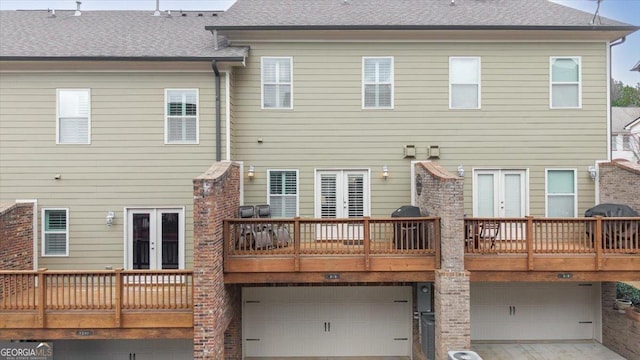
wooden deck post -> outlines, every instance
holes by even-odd
[[[370,217],[364,217],[363,219],[364,223],[363,228],[363,242],[365,261],[365,270],[370,270],[370,227],[369,223]]]
[[[527,257],[527,267],[529,271],[534,270],[533,253],[533,216],[526,216],[527,221],[526,230],[526,235]]]
[[[300,240],[300,217],[295,217],[294,220],[294,271],[299,273],[300,269],[300,245],[301,247]]]
[[[602,261],[603,249],[602,226],[602,222],[603,216],[595,216],[596,220],[595,229],[596,265],[596,270],[598,271],[602,270]]]
[[[46,287],[45,274],[47,270],[46,268],[38,269],[37,277],[38,279],[38,324],[40,328],[45,328],[46,323],[45,318]]]
[[[117,328],[121,328],[121,320],[122,306],[123,300],[122,302],[123,288],[123,279],[122,275],[123,269],[118,267],[115,271],[116,290],[115,295],[115,309],[114,307],[115,315],[115,322],[114,326]]]
[[[435,239],[434,243],[435,251],[435,269],[441,269],[441,226],[440,217],[436,217],[434,221],[434,233]]]

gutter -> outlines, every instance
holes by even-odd
[[[220,30],[224,31],[237,30],[257,30],[261,31],[270,30],[307,30],[311,31],[316,30],[535,30],[596,31],[633,31],[640,30],[640,26],[629,25],[585,26],[562,26],[558,25],[550,26],[520,25],[521,26],[503,25],[257,25],[253,26],[249,25],[209,25],[204,28],[210,31]]]
[[[136,61],[159,62],[207,62],[213,60],[223,62],[241,62],[245,61],[245,56],[219,57],[146,57],[107,56],[0,56],[0,61]]]

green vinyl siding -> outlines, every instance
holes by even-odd
[[[213,72],[194,73],[148,72],[78,72],[45,73],[0,73],[0,202],[5,203],[21,199],[37,199],[39,208],[69,208],[69,257],[41,257],[38,266],[53,269],[103,269],[108,266],[116,268],[124,266],[124,207],[144,207],[185,208],[185,261],[187,270],[193,263],[193,178],[203,173],[215,160],[215,96]],[[60,88],[91,89],[91,145],[56,145],[56,91]],[[199,89],[199,144],[164,145],[165,119],[165,89]],[[225,158],[225,118],[223,101],[222,157]],[[108,227],[104,221],[109,210],[115,213],[114,225]],[[222,82],[223,100],[225,79],[223,74]],[[53,178],[56,174],[62,175],[58,181]],[[40,238],[38,254],[42,252]]]
[[[418,160],[426,160],[428,146],[439,145],[441,150],[440,159],[433,159],[455,174],[458,165],[463,165],[469,174],[465,179],[465,213],[472,214],[472,169],[528,169],[530,215],[545,216],[545,168],[577,168],[578,210],[583,211],[594,204],[594,184],[584,169],[598,160],[607,160],[607,93],[606,42],[554,43],[532,42],[366,42],[262,42],[251,44],[251,55],[244,68],[238,68],[234,74],[234,159],[256,166],[256,178],[250,182],[245,181],[245,204],[256,204],[266,202],[266,169],[271,168],[299,168],[300,216],[314,216],[314,170],[319,169],[371,169],[371,216],[387,216],[397,207],[410,203],[410,159],[403,159],[403,144],[416,145]],[[294,60],[294,107],[290,110],[263,111],[260,107],[260,60],[262,56],[291,56]],[[449,109],[449,57],[480,57],[481,63],[482,109]],[[394,57],[394,110],[362,109],[362,57],[386,57]],[[581,57],[582,109],[550,109],[549,59],[553,56]],[[390,177],[382,180],[381,168],[388,165]]]

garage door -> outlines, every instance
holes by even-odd
[[[411,287],[335,287],[289,287],[243,288],[243,351],[246,357],[329,356],[410,356],[412,339],[412,294]]]
[[[577,340],[594,338],[594,329],[598,328],[597,319],[597,310],[599,306],[600,289],[599,284],[583,283],[471,283],[471,332],[472,340]]]

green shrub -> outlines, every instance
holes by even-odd
[[[632,286],[622,282],[618,282],[616,286],[616,298],[621,299],[626,299],[631,301],[635,305],[640,305],[640,290]]]

